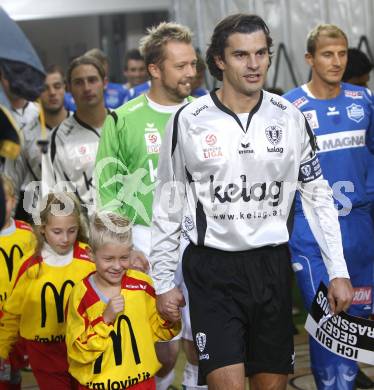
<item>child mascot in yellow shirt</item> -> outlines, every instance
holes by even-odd
[[[0,231],[0,310],[12,290],[12,285],[21,265],[24,254],[34,251],[36,247],[36,238],[30,225],[23,221],[13,219],[12,214],[16,205],[16,196],[13,181],[4,174],[0,174],[0,178],[3,182],[5,197],[5,205],[6,209],[4,226]],[[20,369],[28,365],[27,359],[25,359],[26,352],[22,341],[21,340],[14,345],[7,361],[4,361],[0,369],[0,390],[21,390],[21,376]]]
[[[5,360],[21,335],[22,337],[33,373],[41,390],[67,390],[72,388],[74,382],[68,372],[65,338],[66,327],[64,314],[70,292],[75,283],[80,281],[94,270],[95,266],[90,260],[86,250],[87,246],[85,236],[85,224],[79,203],[74,194],[70,193],[50,194],[43,200],[35,227],[38,243],[37,249],[26,255],[15,277],[13,288],[0,313],[0,357]]]
[[[107,389],[155,390],[154,376],[161,366],[156,356],[154,342],[162,340],[169,340],[179,333],[181,326],[180,321],[172,325],[161,318],[156,309],[155,293],[151,278],[143,272],[129,269],[132,246],[131,227],[128,220],[113,213],[95,214],[90,225],[90,255],[96,266],[96,270],[73,288],[68,304],[66,340],[70,373],[78,381],[77,389]]]

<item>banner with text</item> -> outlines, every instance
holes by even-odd
[[[327,295],[327,287],[321,282],[312,304],[311,311],[308,315],[305,326],[306,330],[313,338],[327,349],[336,354],[356,361],[370,364],[374,364],[374,321],[369,320],[353,316],[343,312],[338,315],[331,315]]]

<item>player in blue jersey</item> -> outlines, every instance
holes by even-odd
[[[342,233],[344,254],[352,284],[355,289],[355,296],[349,311],[353,315],[367,317],[371,314],[372,304],[372,283],[374,252],[374,233],[373,224],[370,214],[369,199],[366,192],[366,178],[368,170],[368,145],[372,150],[372,137],[374,125],[373,97],[368,89],[341,82],[347,62],[348,42],[345,33],[334,25],[319,25],[308,34],[306,60],[311,67],[312,77],[308,83],[288,92],[285,97],[303,112],[316,135],[319,148],[318,156],[324,176],[333,189],[335,204],[339,211],[339,220]],[[295,206],[295,217],[293,233],[290,242],[293,266],[306,306],[309,308],[320,282],[328,283],[328,277],[321,253],[305,219],[299,198]],[[319,390],[346,390],[355,388],[355,379],[358,367],[356,362],[330,353],[314,340],[310,338],[310,348],[312,371]]]
[[[127,82],[122,86],[128,91],[136,86],[144,83],[148,78],[147,72],[145,64],[144,59],[139,50],[140,49],[130,49],[126,54],[124,60],[124,67],[123,74]]]

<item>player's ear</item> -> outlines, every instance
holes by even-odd
[[[312,54],[308,52],[306,52],[304,56],[305,59],[308,64],[308,65],[312,67],[314,63],[314,58]]]
[[[148,71],[151,76],[151,78],[156,79],[160,79],[161,75],[161,71],[160,67],[156,64],[149,64],[148,67]]]
[[[225,69],[225,63],[223,59],[219,56],[214,56],[214,60],[217,67],[222,71]]]

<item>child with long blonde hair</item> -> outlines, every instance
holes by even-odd
[[[16,204],[16,194],[13,181],[1,172],[0,177],[3,183],[5,198],[5,207],[6,209],[4,226],[0,230],[0,310],[12,290],[12,282],[21,264],[24,254],[36,249],[36,238],[30,225],[24,221],[13,219],[11,214],[14,212]],[[17,342],[9,355],[9,359],[1,364],[0,369],[0,390],[21,390],[21,378],[20,369],[27,366],[27,359],[25,359],[25,353],[22,342]]]
[[[41,390],[64,390],[71,389],[73,385],[68,370],[65,340],[66,327],[64,313],[71,290],[74,285],[95,270],[95,265],[90,260],[87,254],[86,224],[78,201],[73,193],[50,193],[42,201],[42,209],[39,215],[39,223],[34,227],[38,243],[36,250],[25,256],[22,264],[15,278],[13,290],[4,305],[0,314],[0,357],[5,360],[20,335],[24,340],[31,367]]]

